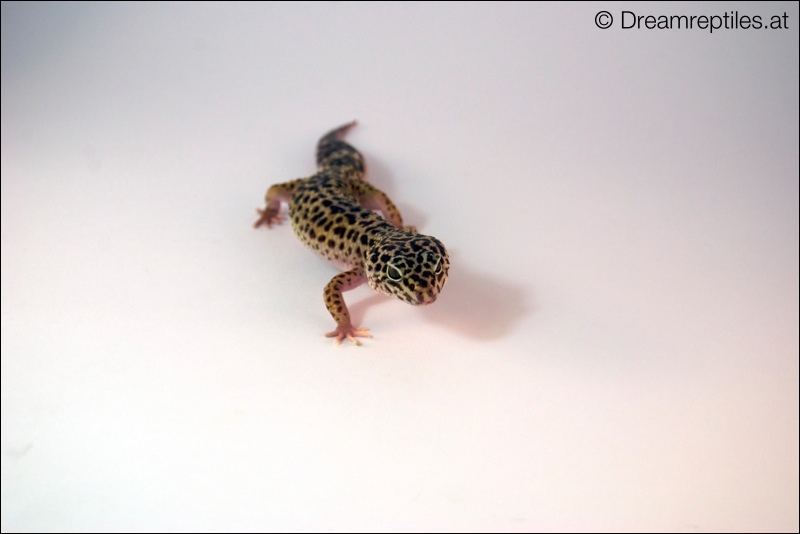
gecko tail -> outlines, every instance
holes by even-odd
[[[350,122],[332,130],[323,136],[318,142],[316,152],[316,162],[319,170],[328,169],[335,170],[346,173],[357,179],[363,179],[365,168],[364,158],[354,147],[343,140],[345,134],[358,123],[354,120]]]

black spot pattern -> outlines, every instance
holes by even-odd
[[[291,186],[283,189],[288,192],[289,216],[294,231],[301,241],[322,257],[334,262],[345,271],[333,278],[325,288],[324,299],[328,309],[340,327],[350,325],[350,317],[341,293],[366,281],[375,290],[415,305],[431,303],[436,299],[448,276],[449,260],[445,247],[435,238],[402,229],[402,220],[396,208],[384,194],[362,180],[365,167],[363,158],[357,150],[340,138],[352,124],[330,132],[320,140],[317,149],[318,172],[310,177],[272,187]],[[371,205],[383,200],[388,209],[380,208],[384,215],[389,214],[388,220],[359,204],[359,195],[373,195]]]

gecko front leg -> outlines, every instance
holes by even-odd
[[[337,346],[345,339],[356,345],[362,345],[356,337],[370,337],[368,328],[357,328],[352,326],[349,311],[344,301],[342,293],[360,286],[367,280],[361,266],[344,272],[335,276],[326,286],[324,292],[324,300],[328,310],[337,324],[337,328],[333,331],[325,334],[326,337],[335,337],[334,342]]]
[[[399,211],[395,205],[387,195],[370,184],[366,182],[356,182],[352,184],[357,199],[362,206],[373,211],[379,211],[387,221],[396,227],[412,233],[417,233],[416,227],[411,225],[404,225]]]

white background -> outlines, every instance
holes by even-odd
[[[2,3],[2,530],[286,530],[731,530],[798,531],[798,4],[640,4],[16,4]],[[335,346],[321,335],[334,327],[322,301],[322,288],[337,271],[301,246],[288,226],[256,231],[250,228],[268,185],[314,172],[313,149],[320,134],[353,118],[360,122],[347,138],[367,156],[370,180],[394,199],[408,222],[441,239],[451,252],[451,276],[437,304],[422,310],[376,295],[365,286],[346,295],[355,319],[375,335],[361,346]],[[789,30],[640,30],[619,28],[623,9],[639,15],[788,15]],[[600,8],[614,15],[614,27],[601,31],[593,20]]]

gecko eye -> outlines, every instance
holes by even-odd
[[[442,269],[442,264],[441,257],[437,255],[434,267],[435,274],[436,273],[440,273]]]
[[[401,271],[390,265],[388,265],[386,271],[388,278],[393,281],[397,282],[401,281],[403,276]]]
[[[423,261],[433,263],[433,271],[437,274],[441,272],[442,268],[442,258],[440,255],[431,253],[433,254],[427,254],[423,255]]]

